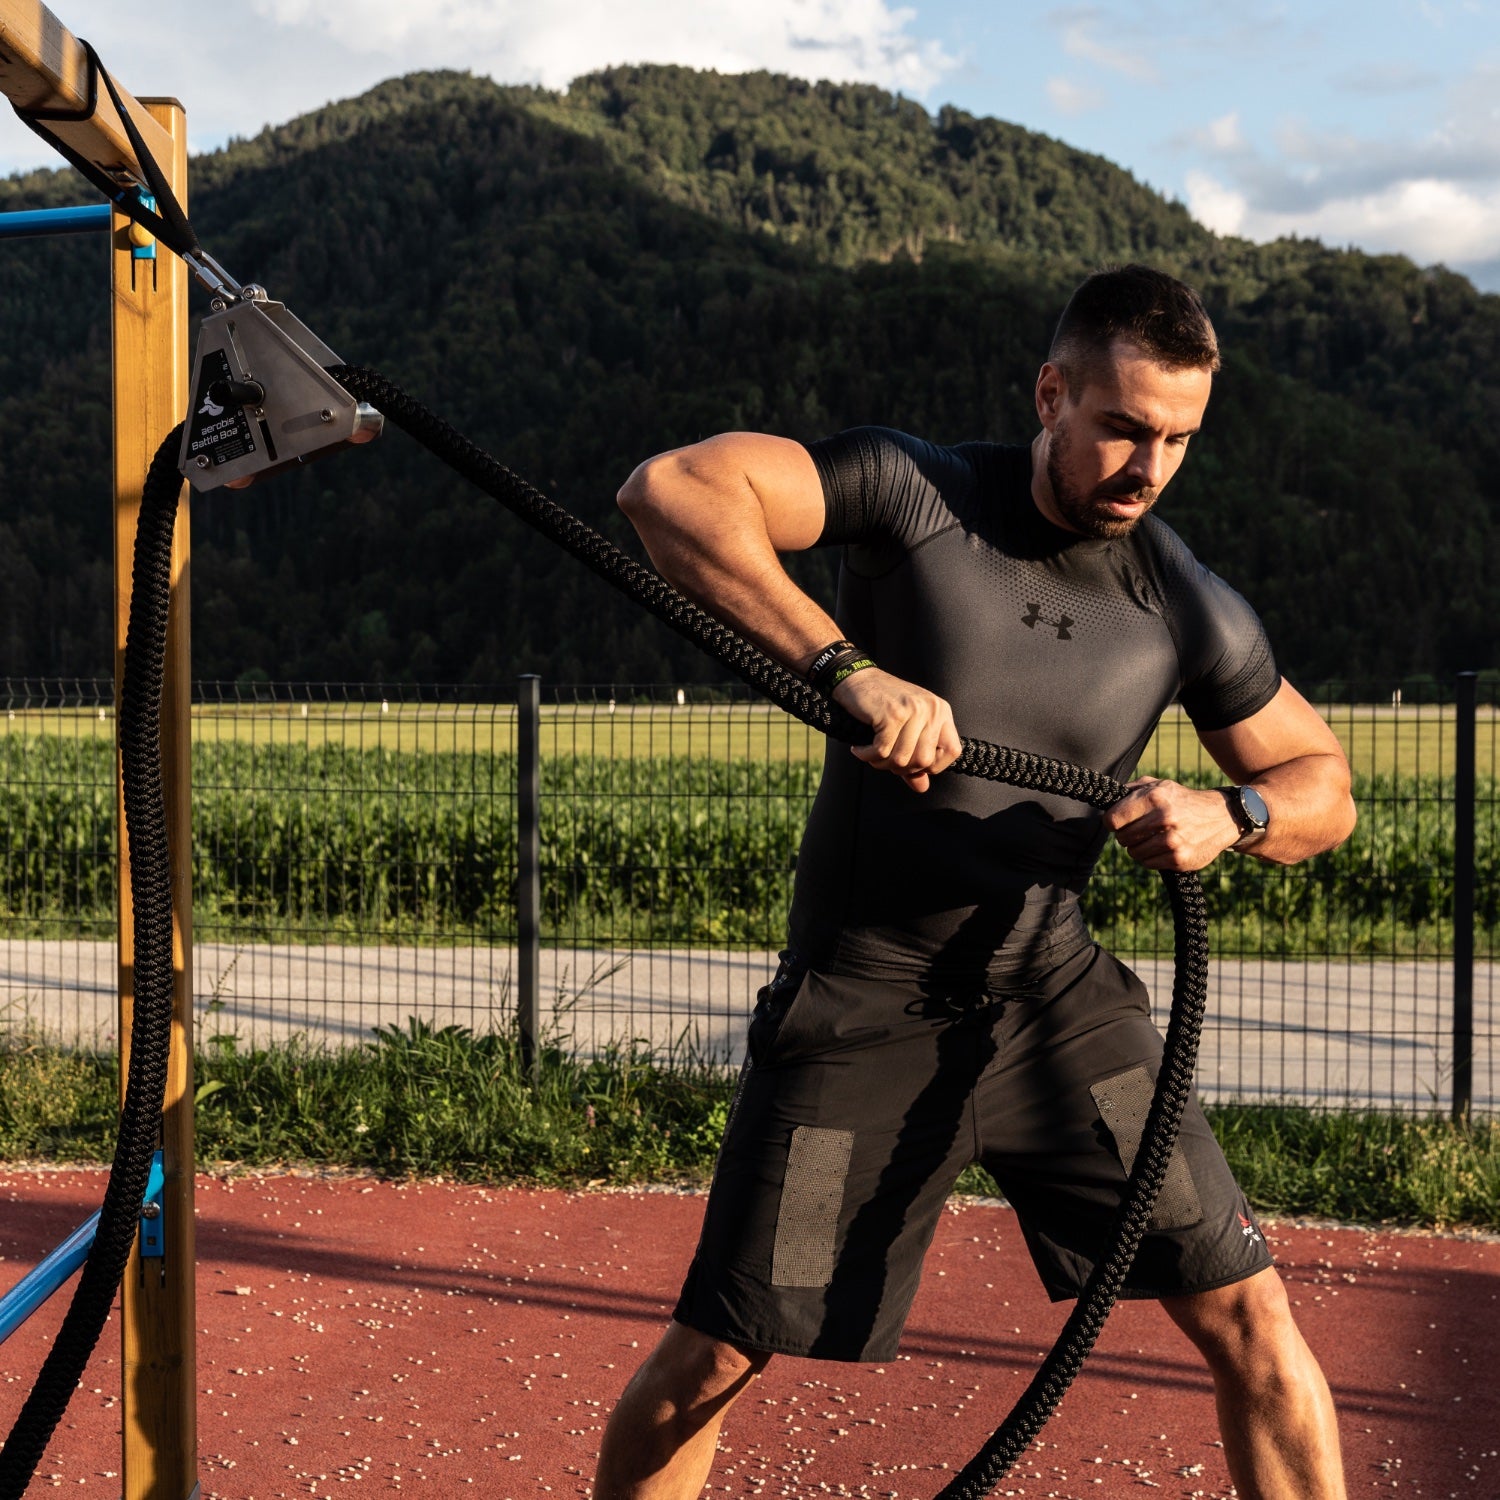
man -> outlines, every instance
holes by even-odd
[[[1229,849],[1289,864],[1342,842],[1355,822],[1346,761],[1327,725],[1277,672],[1260,623],[1243,599],[1201,566],[1151,510],[1199,428],[1219,361],[1214,330],[1195,293],[1166,274],[1134,266],[1089,277],[1070,299],[1035,387],[1041,430],[1030,445],[938,447],[886,429],[860,429],[810,446],[758,434],[725,434],[643,463],[619,496],[662,574],[873,727],[873,742],[852,751],[832,744],[799,861],[787,954],[757,1007],[698,1248],[671,1325],[626,1389],[605,1430],[597,1500],[654,1500],[700,1494],[726,1409],[778,1352],[847,1360],[891,1358],[942,1203],[963,1166],[982,1161],[1013,1205],[1038,1271],[1054,1299],[1076,1296],[1103,1245],[1135,1148],[1108,1123],[1142,1107],[1162,1051],[1140,982],[1087,937],[1076,899],[1108,835],[1148,869],[1198,870]],[[1125,1295],[1156,1298],[1203,1354],[1212,1373],[1228,1466],[1242,1500],[1322,1500],[1345,1495],[1332,1402],[1251,1215],[1194,1101]],[[1202,791],[1147,777],[1102,817],[1076,803],[943,773],[960,752],[959,732],[1129,776],[1163,708],[1179,700],[1230,786]],[[789,580],[776,555],[816,545],[843,546],[837,622]]]

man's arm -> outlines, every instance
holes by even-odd
[[[659,572],[688,597],[731,625],[793,671],[804,672],[817,653],[842,634],[833,618],[790,579],[776,554],[810,548],[823,532],[825,508],[821,482],[811,456],[800,443],[764,434],[730,433],[660,455],[638,466],[618,493],[618,504],[635,527]],[[947,768],[962,750],[947,702],[874,667],[850,675],[834,692],[840,705],[876,731],[872,745],[854,748],[854,754],[875,768],[901,774],[915,790],[926,791],[930,776]]]
[[[1284,680],[1272,701],[1249,718],[1224,730],[1203,732],[1199,738],[1233,783],[1253,785],[1263,796],[1270,814],[1266,835],[1245,852],[1272,863],[1292,864],[1332,848],[1347,839],[1356,821],[1347,760],[1328,723]],[[1105,825],[1133,858],[1148,868],[1185,871],[1201,869],[1240,839],[1239,828],[1221,791],[1188,789],[1173,781],[1144,778],[1131,784],[1132,792],[1104,814]]]

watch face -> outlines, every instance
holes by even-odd
[[[1244,812],[1254,828],[1264,830],[1269,824],[1269,810],[1260,793],[1252,786],[1241,786],[1239,790],[1240,801]]]

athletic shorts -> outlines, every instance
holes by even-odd
[[[1091,945],[1023,993],[957,993],[932,985],[832,975],[801,967],[790,954],[759,998],[748,1033],[748,1054],[725,1131],[698,1247],[673,1317],[720,1340],[760,1350],[851,1361],[892,1359],[943,1204],[964,1167],[976,1161],[990,1172],[1013,1207],[1040,1278],[1054,1301],[1077,1296],[1106,1244],[1139,1140],[1163,1048],[1140,980],[1104,950]],[[1272,1264],[1263,1238],[1195,1099],[1190,1100],[1158,1205],[1121,1295],[1155,1297],[1211,1290],[1251,1276]]]

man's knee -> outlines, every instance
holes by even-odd
[[[747,1349],[713,1338],[674,1320],[631,1382],[664,1420],[695,1428],[725,1409],[766,1366],[771,1356],[763,1351]]]
[[[1254,1368],[1274,1367],[1289,1357],[1300,1357],[1306,1348],[1293,1320],[1285,1289],[1277,1272],[1269,1267],[1251,1277],[1210,1292],[1162,1299],[1162,1306],[1213,1367],[1233,1369],[1247,1374]]]

